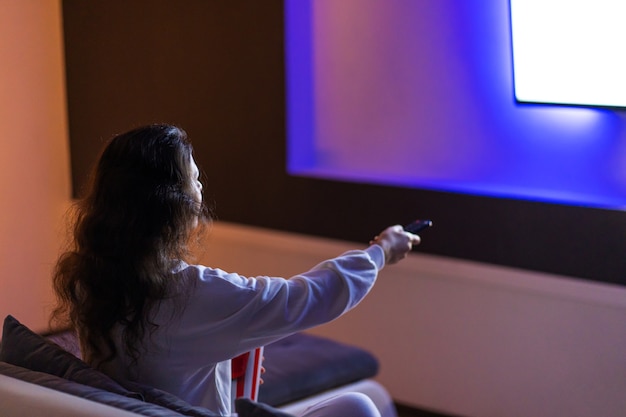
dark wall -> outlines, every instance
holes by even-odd
[[[435,226],[423,234],[422,252],[554,273],[624,285],[626,217],[623,212],[421,190],[290,177],[285,172],[285,103],[282,2],[277,0],[182,1],[158,0],[63,0],[63,10],[67,71],[68,106],[74,191],[78,196],[104,142],[113,135],[145,123],[162,122],[177,124],[188,132],[195,146],[196,158],[205,172],[206,198],[214,202],[217,219],[246,224],[365,243],[385,225],[408,222],[416,217],[434,219]]]

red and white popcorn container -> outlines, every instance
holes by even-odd
[[[232,397],[233,401],[238,398],[248,398],[254,401],[258,400],[263,354],[263,347],[259,347],[236,357],[232,359]]]

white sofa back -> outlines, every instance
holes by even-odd
[[[94,402],[75,396],[34,384],[23,381],[0,374],[0,414],[4,417],[95,417],[137,417],[140,415],[102,404]]]

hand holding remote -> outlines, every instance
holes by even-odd
[[[389,265],[394,264],[405,258],[414,245],[418,245],[421,241],[418,235],[405,231],[403,227],[398,225],[388,227],[384,230],[369,243],[381,245],[385,253],[385,262]]]

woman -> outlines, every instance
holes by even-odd
[[[262,277],[249,278],[200,265],[189,264],[190,247],[210,220],[203,200],[198,168],[192,156],[192,147],[183,130],[169,125],[150,125],[116,136],[106,147],[96,167],[90,191],[77,205],[72,248],[60,257],[54,275],[54,284],[59,303],[54,315],[57,319],[65,317],[78,332],[84,359],[93,366],[116,378],[137,381],[172,393],[195,405],[202,406],[225,415],[230,413],[231,358],[256,347],[265,345],[288,335],[332,320],[356,305],[369,292],[382,266],[400,261],[420,238],[416,235],[404,232],[400,226],[387,227],[365,250],[351,251],[290,279]],[[340,398],[311,409],[306,415],[331,415],[342,407]],[[377,415],[362,398],[350,397],[343,407],[362,407],[361,415]]]

